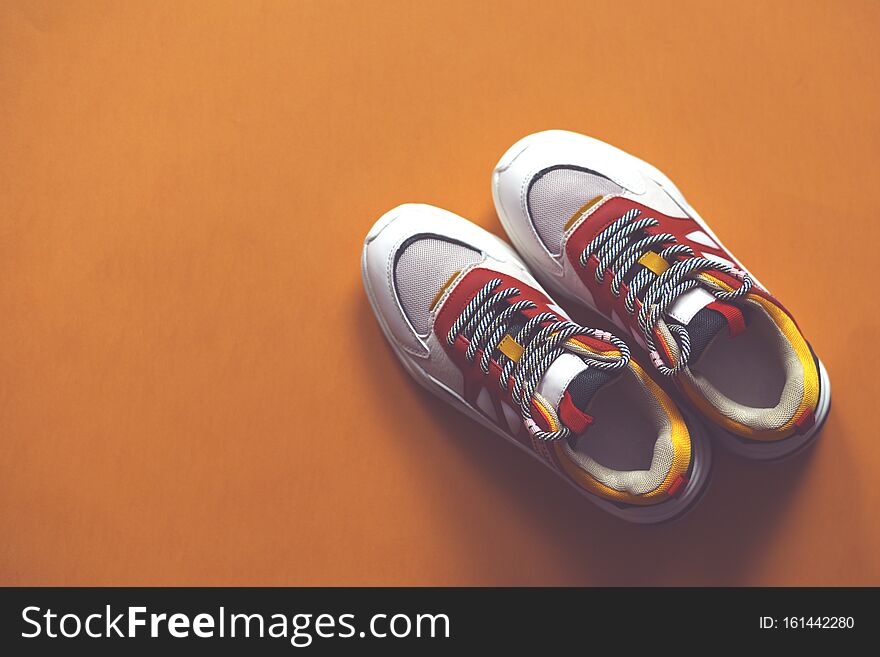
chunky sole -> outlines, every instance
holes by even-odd
[[[396,343],[384,319],[378,310],[378,306],[366,275],[366,250],[364,249],[361,260],[362,277],[367,296],[381,329],[393,351],[408,373],[423,387],[458,410],[505,439],[509,443],[520,449],[557,475],[588,500],[612,515],[632,523],[643,524],[656,524],[678,519],[694,508],[703,496],[709,482],[712,463],[711,444],[702,423],[692,415],[684,413],[692,441],[692,455],[688,481],[683,491],[671,500],[651,505],[630,505],[618,504],[595,495],[583,489],[561,474],[537,454],[516,440],[484,416],[467,406],[458,395],[411,362],[404,352]],[[377,224],[371,233],[382,228]]]
[[[801,452],[815,442],[827,417],[831,404],[831,385],[826,369],[820,359],[816,357],[820,378],[820,396],[814,425],[807,433],[777,441],[759,441],[746,439],[729,432],[706,418],[712,432],[728,451],[745,458],[758,461],[777,461]],[[630,334],[630,329],[568,292],[555,277],[543,271],[535,262],[530,253],[531,246],[522,243],[499,198],[494,181],[495,173],[493,172],[492,192],[497,214],[508,236],[521,256],[529,265],[533,274],[542,285],[557,295],[601,315],[626,334]],[[721,248],[730,253],[711,228],[687,201],[671,180],[654,166],[636,157],[620,151],[618,156],[625,157],[647,177],[659,184],[695,221]],[[495,172],[504,170],[534,142],[542,139],[546,133],[537,133],[523,138],[508,149],[501,158],[495,168]],[[733,260],[740,269],[748,271],[734,255]],[[606,148],[607,144],[593,138],[586,138]],[[764,287],[753,274],[748,273],[759,286]]]

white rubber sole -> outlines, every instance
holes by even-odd
[[[702,497],[708,483],[712,462],[711,446],[704,428],[691,417],[688,423],[692,445],[692,464],[690,476],[684,490],[671,500],[653,505],[619,505],[599,497],[583,489],[557,471],[537,454],[516,440],[487,418],[464,403],[458,395],[412,362],[403,349],[397,345],[381,313],[366,275],[366,249],[363,249],[361,261],[361,273],[368,299],[382,331],[395,354],[406,370],[421,386],[515,446],[549,469],[594,504],[611,514],[626,521],[639,524],[656,524],[680,518],[693,508]],[[371,234],[382,227],[374,227]]]
[[[740,438],[717,425],[708,418],[704,418],[723,445],[731,452],[745,458],[761,461],[778,460],[802,451],[818,437],[831,406],[831,385],[826,369],[817,356],[820,378],[820,396],[814,426],[805,434],[777,441],[756,441]],[[541,284],[553,293],[600,314],[622,331],[631,335],[631,330],[571,293],[561,285],[558,278],[543,271],[531,254],[532,245],[522,244],[498,196],[494,181],[495,171],[504,170],[534,142],[543,138],[546,133],[537,133],[523,138],[508,149],[500,159],[493,172],[492,192],[497,213],[504,229],[523,259],[530,265],[533,274]],[[731,253],[710,227],[687,201],[671,180],[657,168],[623,151],[619,151],[619,155],[626,158],[645,175],[661,186],[690,217],[727,253]],[[736,257],[732,256],[735,263],[739,268],[747,272],[758,285],[766,289],[754,275],[746,269]],[[604,142],[588,137],[590,141],[607,146]]]

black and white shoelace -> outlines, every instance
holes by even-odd
[[[500,385],[503,390],[508,391],[509,381],[514,381],[510,396],[519,406],[524,422],[532,434],[543,441],[566,439],[571,431],[561,424],[556,431],[542,431],[532,419],[531,406],[538,384],[554,360],[567,351],[575,353],[584,359],[588,366],[604,370],[615,370],[626,366],[630,358],[629,348],[622,340],[607,332],[587,327],[562,319],[550,312],[543,312],[527,320],[514,338],[523,349],[521,356],[515,361],[502,354],[496,359],[502,367]],[[529,300],[507,301],[521,293],[517,287],[498,289],[502,281],[496,277],[480,289],[455,320],[446,337],[449,344],[453,344],[460,333],[469,339],[465,357],[471,362],[475,360],[478,350],[484,350],[479,364],[484,374],[488,374],[493,355],[511,326],[511,321],[518,312],[538,307]],[[591,336],[610,343],[619,351],[619,355],[601,356],[569,340],[575,336]]]
[[[667,366],[655,345],[654,330],[664,311],[682,294],[705,282],[697,277],[704,272],[713,270],[728,273],[743,282],[738,289],[730,291],[709,289],[719,301],[730,301],[747,295],[753,285],[748,273],[723,263],[696,255],[691,247],[678,243],[675,236],[667,232],[638,238],[637,233],[647,228],[659,225],[659,221],[649,217],[639,219],[640,210],[633,208],[603,230],[586,247],[580,257],[580,265],[586,268],[589,257],[595,255],[598,261],[596,281],[602,283],[607,269],[615,273],[610,285],[613,296],[619,297],[625,276],[646,252],[655,247],[663,247],[658,254],[670,266],[659,275],[645,267],[631,279],[624,304],[630,314],[636,313],[636,300],[643,294],[637,320],[648,346],[652,360],[658,371],[667,376],[673,375],[687,365],[690,355],[690,337],[686,328],[678,324],[666,324],[670,331],[676,333],[679,350],[677,362],[671,367]]]

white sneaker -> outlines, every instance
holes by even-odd
[[[711,458],[708,440],[649,376],[630,359],[627,345],[609,333],[578,325],[550,298],[507,244],[474,224],[452,213],[428,205],[404,204],[379,218],[364,240],[362,274],[366,291],[383,332],[406,369],[417,381],[460,410],[538,458],[594,502],[616,516],[635,522],[655,522],[677,517],[697,501],[707,481]]]
[[[733,451],[752,458],[773,460],[800,450],[814,439],[829,410],[831,397],[828,376],[789,312],[738,262],[664,174],[641,160],[600,141],[571,132],[547,131],[525,137],[504,153],[493,174],[493,193],[497,212],[514,245],[535,274],[553,291],[603,313],[647,350],[658,373],[670,377]]]

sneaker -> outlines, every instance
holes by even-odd
[[[649,376],[631,358],[626,344],[611,334],[574,323],[533,278],[515,252],[500,239],[457,215],[429,205],[405,204],[390,211],[378,220],[365,239],[362,257],[362,275],[368,297],[385,336],[407,371],[428,390],[537,458],[598,505],[616,516],[635,522],[657,522],[679,516],[697,501],[707,480],[711,456],[708,440]]]
[[[566,131],[546,131],[523,138],[504,154],[493,173],[493,193],[497,212],[511,240],[533,272],[553,292],[597,310],[625,330],[648,352],[655,370],[671,379],[701,415],[710,420],[727,446],[745,457],[768,460],[788,456],[813,441],[829,410],[831,395],[828,375],[791,315],[733,256],[667,177],[650,165],[601,141]]]

